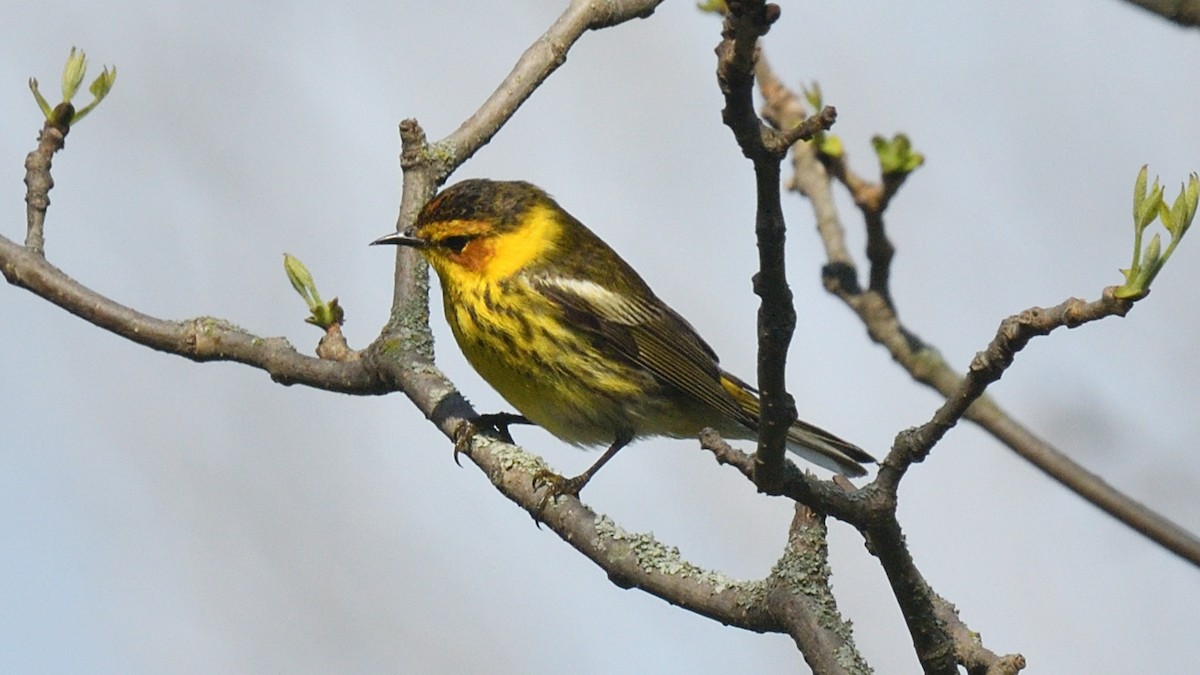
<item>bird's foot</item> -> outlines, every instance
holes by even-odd
[[[572,496],[578,498],[579,493],[591,478],[590,472],[571,478],[566,478],[548,469],[543,469],[534,474],[532,484],[534,491],[545,490],[533,515],[535,521],[541,522],[540,517],[550,503],[560,496]]]
[[[500,440],[506,443],[513,444],[514,442],[508,427],[514,424],[533,424],[526,417],[517,414],[501,412],[480,415],[471,420],[463,420],[458,426],[454,434],[454,445],[453,458],[456,464],[461,466],[459,455],[467,451],[474,436],[483,431],[490,430],[495,431]]]

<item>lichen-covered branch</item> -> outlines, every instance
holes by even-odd
[[[766,582],[767,589],[766,604],[770,613],[784,625],[815,674],[870,673],[870,668],[855,647],[850,623],[841,618],[831,587],[826,526],[824,516],[797,502],[785,552],[776,564]]]

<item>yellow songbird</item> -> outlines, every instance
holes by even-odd
[[[565,441],[582,446],[608,445],[608,449],[589,469],[573,479],[541,476],[552,494],[578,494],[595,472],[624,446],[645,435],[694,439],[703,427],[713,427],[727,438],[754,439],[759,421],[759,400],[753,387],[721,369],[716,354],[688,322],[656,296],[640,276],[605,243],[541,189],[529,183],[471,179],[446,188],[426,205],[412,227],[403,233],[388,234],[372,243],[415,247],[431,265],[440,279],[446,318],[465,357],[481,376],[526,418]],[[876,461],[862,449],[808,423],[796,421],[789,430],[788,449],[819,466],[854,477],[866,473],[861,464]]]

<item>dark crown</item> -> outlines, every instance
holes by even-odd
[[[417,224],[458,220],[489,220],[498,228],[505,228],[514,225],[520,216],[536,204],[548,200],[546,193],[530,183],[519,181],[494,181],[486,179],[468,179],[447,187],[427,204],[418,218]]]

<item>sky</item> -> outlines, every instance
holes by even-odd
[[[474,466],[455,467],[450,446],[402,395],[355,397],[275,384],[262,372],[234,364],[197,364],[120,340],[21,290],[0,286],[0,594],[0,672],[560,673],[793,672],[805,668],[789,638],[731,629],[610,583],[601,571],[494,491]],[[479,105],[561,10],[561,3],[92,3],[51,1],[0,5],[0,167],[0,226],[8,239],[24,238],[23,163],[42,121],[25,82],[34,75],[51,95],[71,45],[119,71],[115,89],[56,155],[46,238],[48,259],[83,284],[162,319],[216,315],[311,354],[319,337],[281,269],[284,251],[306,262],[323,294],[341,298],[352,347],[375,339],[389,312],[393,255],[366,244],[394,228],[399,198],[398,121],[415,116],[433,140],[449,133]],[[874,176],[870,136],[905,132],[927,159],[888,209],[895,298],[905,324],[962,369],[1004,318],[1031,306],[1098,296],[1130,262],[1132,182],[1143,163],[1174,192],[1200,162],[1199,36],[1116,0],[894,3],[867,1],[787,3],[764,48],[785,83],[820,82],[856,171]],[[754,374],[753,173],[722,121],[714,72],[719,23],[687,2],[666,2],[651,18],[583,36],[563,66],[456,176],[525,179],[541,185],[620,252],[715,348],[731,372]],[[901,520],[918,567],[993,651],[1024,653],[1033,673],[1190,672],[1200,572],[1065,491],[981,431],[960,424],[901,485]],[[990,394],[1017,418],[1092,471],[1195,533],[1200,530],[1198,311],[1199,241],[1186,241],[1132,313],[1033,341]],[[717,464],[693,442],[656,440],[625,449],[584,491],[585,502],[631,531],[651,532],[695,563],[746,579],[765,577],[783,547],[792,510]],[[869,342],[859,321],[819,286],[822,253],[806,203],[786,196],[790,277],[800,319],[787,371],[802,416],[882,456],[897,432],[926,421],[940,403]],[[864,654],[882,674],[919,670],[883,573],[851,527],[830,523],[834,591]],[[459,354],[434,302],[439,364],[481,411],[506,409]],[[517,429],[518,441],[570,475],[595,459],[535,429]],[[863,249],[862,224],[843,193],[839,201],[854,251]]]

